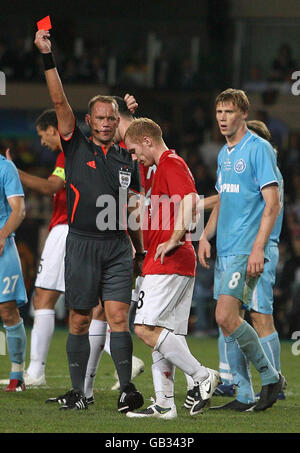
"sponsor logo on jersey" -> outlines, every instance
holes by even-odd
[[[225,171],[229,171],[231,170],[231,166],[232,164],[228,157],[227,158],[223,163],[223,170]]]
[[[239,159],[239,160],[235,162],[234,168],[235,172],[239,174],[244,172],[246,168],[246,164],[244,160],[243,159]]]
[[[90,161],[85,163],[87,164],[87,165],[94,169],[96,169],[96,166],[95,161]]]
[[[238,184],[229,184],[225,183],[220,186],[221,192],[226,192],[239,193],[240,191],[240,185]]]

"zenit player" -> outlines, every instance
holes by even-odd
[[[210,217],[200,240],[198,252],[199,261],[204,267],[208,266],[207,259],[210,255],[210,239],[217,233],[217,258],[215,268],[214,297],[217,301],[216,312],[216,320],[223,333],[226,343],[236,340],[241,350],[259,373],[262,383],[260,399],[254,407],[254,411],[264,411],[276,402],[278,394],[282,392],[285,381],[284,377],[272,366],[260,342],[257,334],[251,325],[240,316],[240,309],[243,304],[252,308],[251,301],[258,280],[264,270],[265,261],[269,261],[271,244],[270,236],[280,211],[279,183],[277,169],[276,157],[271,144],[248,131],[246,122],[250,104],[244,91],[229,88],[218,95],[216,99],[216,116],[220,131],[226,139],[226,143],[219,152],[216,189],[219,193],[219,200]]]
[[[5,327],[9,356],[12,366],[9,378],[9,384],[4,390],[8,392],[17,392],[25,390],[23,376],[24,364],[26,353],[26,334],[23,321],[19,312],[19,308],[28,302],[24,283],[19,255],[14,240],[15,232],[24,219],[25,215],[24,192],[17,171],[13,163],[8,161],[0,154],[0,317]]]
[[[89,103],[89,109],[86,119],[91,131],[91,140],[87,139],[78,126],[73,112],[65,95],[51,52],[50,33],[40,29],[36,34],[35,43],[43,55],[48,89],[57,114],[59,130],[66,159],[65,163],[69,230],[66,245],[65,274],[65,291],[66,301],[70,309],[69,325],[70,329],[67,341],[67,351],[72,388],[60,401],[64,402],[60,409],[88,409],[84,393],[84,383],[90,348],[88,333],[92,309],[97,306],[99,296],[104,306],[106,318],[111,328],[111,354],[115,364],[120,382],[120,394],[118,402],[118,411],[123,412],[139,407],[143,404],[143,398],[130,381],[131,373],[132,341],[128,324],[128,313],[130,305],[133,275],[132,256],[132,247],[121,217],[127,213],[118,214],[121,207],[120,198],[126,199],[140,191],[140,182],[138,168],[127,151],[113,144],[113,139],[119,121],[117,104],[112,97],[95,96]],[[133,231],[128,229],[133,244],[138,253],[143,253],[142,235],[140,230]]]
[[[273,290],[276,278],[276,269],[278,264],[279,254],[278,245],[283,221],[284,207],[284,183],[282,175],[278,167],[276,167],[276,173],[279,185],[280,203],[280,211],[270,236],[270,261],[265,262],[263,272],[258,281],[252,296],[251,302],[249,308],[249,313],[252,324],[258,335],[261,344],[265,353],[273,367],[281,374],[280,347],[280,340],[274,324],[273,313],[273,305],[274,301]],[[220,329],[218,345],[219,349],[220,369],[221,378],[226,368],[226,381],[215,390],[220,390],[219,394],[224,393],[224,396],[228,396],[229,390],[236,387],[236,398],[225,405],[217,406],[211,409],[222,410],[232,410],[240,412],[247,411],[255,405],[255,395],[253,387],[249,364],[245,356],[239,347],[237,341],[229,339],[225,342],[224,335]],[[247,121],[248,130],[254,134],[259,136],[272,144],[271,134],[265,123],[257,120]],[[277,399],[284,399],[286,395],[282,392],[278,394]],[[244,310],[241,310],[241,316],[244,316]],[[229,380],[232,375],[231,382]]]

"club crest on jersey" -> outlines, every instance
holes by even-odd
[[[244,160],[243,159],[239,159],[239,160],[235,162],[234,168],[235,172],[239,174],[244,172],[244,171],[246,168],[246,164]]]
[[[129,171],[119,170],[119,180],[121,187],[125,189],[129,188],[131,181],[131,174]]]

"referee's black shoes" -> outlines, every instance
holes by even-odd
[[[44,402],[49,403],[57,403],[61,405],[65,404],[68,398],[73,394],[74,390],[72,389],[68,391],[65,394],[57,396],[58,397],[51,397],[49,398]]]
[[[140,392],[136,390],[136,389],[134,385],[135,384],[129,383],[123,390],[120,394],[118,400],[118,411],[121,413],[127,413],[128,411],[132,411],[139,408],[143,406],[144,402],[143,396]]]
[[[62,410],[84,410],[88,409],[88,404],[86,400],[86,397],[80,392],[73,389],[69,390],[66,394],[46,400],[46,403],[59,403],[60,407],[59,409]]]
[[[88,403],[87,405],[86,397],[80,392],[73,391],[69,396],[67,399],[65,404],[61,405],[59,409],[62,410],[87,410],[88,408]]]

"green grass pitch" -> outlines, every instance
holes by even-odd
[[[95,386],[95,404],[86,411],[59,411],[59,406],[55,404],[44,404],[48,397],[65,393],[71,387],[69,378],[65,348],[67,333],[67,329],[56,329],[50,348],[46,370],[47,387],[28,389],[24,392],[5,393],[0,386],[0,433],[7,433],[171,433],[299,433],[300,427],[300,355],[296,356],[292,353],[292,343],[286,341],[282,342],[282,370],[288,382],[286,393],[286,400],[279,401],[270,409],[261,413],[233,413],[229,411],[214,412],[206,410],[204,414],[191,417],[186,409],[182,408],[186,393],[186,383],[184,375],[180,370],[176,370],[175,394],[178,416],[176,420],[142,419],[130,419],[117,412],[118,392],[109,390],[115,381],[113,363],[110,357],[104,352],[98,371]],[[145,371],[135,381],[137,388],[143,393],[146,405],[150,404],[150,397],[154,396],[151,372],[151,351],[140,340],[133,336],[134,346],[134,354],[145,361]],[[217,338],[199,339],[188,336],[187,340],[193,354],[205,365],[212,368],[218,368]],[[7,355],[0,357],[0,379],[7,379],[10,368],[10,363]],[[213,397],[211,404],[216,405],[226,404],[231,398]],[[255,391],[260,391],[260,380],[257,372],[252,370]],[[30,339],[30,329],[27,333],[28,342],[27,351],[27,366],[29,361]]]

